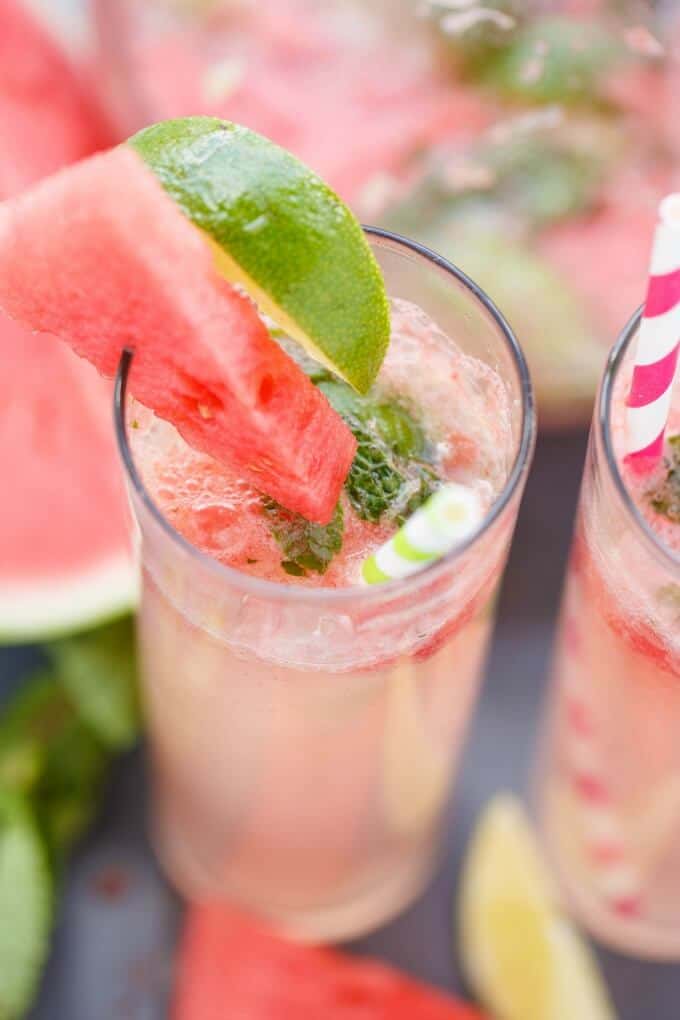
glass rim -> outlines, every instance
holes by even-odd
[[[136,466],[126,427],[126,397],[128,377],[133,358],[133,351],[126,349],[122,352],[115,380],[113,407],[115,432],[119,451],[132,490],[150,515],[176,546],[195,560],[204,569],[223,578],[228,585],[241,587],[249,594],[274,600],[324,603],[337,605],[355,600],[374,601],[413,591],[435,579],[478,542],[501,516],[511,501],[529,465],[536,435],[536,418],[534,394],[526,358],[510,325],[490,297],[469,276],[448,260],[420,243],[382,228],[362,225],[366,235],[428,263],[450,276],[468,292],[491,318],[510,353],[520,387],[522,410],[519,441],[514,461],[502,488],[477,528],[466,540],[445,556],[406,578],[373,585],[326,588],[311,588],[257,577],[220,562],[195,546],[173,527],[152,498]]]
[[[598,429],[598,437],[603,447],[609,473],[626,512],[651,547],[655,556],[675,571],[680,570],[680,552],[675,552],[663,542],[649,524],[634,502],[626,486],[618,464],[611,428],[611,414],[613,398],[617,376],[631,345],[636,338],[645,305],[641,305],[635,312],[625,325],[608,357],[598,399],[596,417]]]

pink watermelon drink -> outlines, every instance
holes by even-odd
[[[570,901],[585,924],[608,943],[640,955],[677,958],[680,954],[680,874],[678,870],[678,841],[680,837],[680,752],[677,737],[680,717],[680,390],[676,387],[667,428],[664,455],[652,473],[638,473],[627,457],[625,413],[638,325],[637,319],[625,332],[613,354],[602,387],[584,475],[579,522],[566,586],[549,719],[538,774],[538,796],[546,843]]]
[[[439,476],[475,487],[487,512],[486,525],[470,547],[410,581],[377,588],[360,587],[360,564],[396,527],[388,517],[368,521],[348,483],[341,498],[344,532],[322,574],[280,537],[259,496],[237,473],[217,470],[213,461],[191,450],[173,429],[132,405],[126,409],[128,433],[120,432],[143,542],[144,577],[140,634],[156,780],[156,837],[162,860],[179,886],[195,898],[234,898],[308,939],[352,936],[383,921],[413,896],[430,873],[439,825],[476,693],[491,622],[493,601],[514,521],[530,427],[521,402],[517,365],[497,322],[485,317],[476,297],[449,267],[443,270],[405,243],[373,234],[372,243],[392,294],[406,293],[420,305],[393,297],[391,345],[371,395],[375,407],[408,409],[433,452],[431,464]]]
[[[365,235],[352,215],[316,176],[271,142],[227,122],[191,117],[151,127],[125,146],[77,165],[0,208],[0,305],[26,325],[59,335],[108,375],[121,359],[117,406],[118,434],[140,532],[143,579],[139,632],[156,786],[155,817],[159,853],[179,887],[193,897],[234,898],[307,937],[341,937],[378,923],[412,897],[429,873],[439,824],[480,675],[492,611],[531,452],[534,424],[526,366],[506,322],[470,281],[435,255],[377,230]],[[361,564],[449,479],[473,495],[480,512],[475,532],[457,550],[403,582],[371,586],[361,582]]]

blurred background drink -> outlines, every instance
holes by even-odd
[[[162,860],[179,887],[192,898],[236,899],[301,935],[316,939],[355,935],[389,917],[415,894],[430,874],[441,818],[477,689],[498,587],[532,450],[534,422],[527,370],[514,338],[494,308],[458,271],[409,243],[372,233],[371,240],[393,298],[393,340],[374,392],[381,402],[370,421],[387,421],[399,445],[415,437],[402,408],[409,407],[426,438],[418,490],[432,469],[471,488],[485,514],[472,538],[456,552],[408,580],[359,588],[361,562],[394,531],[343,496],[344,540],[322,576],[272,531],[259,495],[212,460],[189,449],[172,428],[135,406],[127,409],[128,432],[119,418],[120,437],[142,540],[143,590],[139,624],[144,692],[155,776],[156,840]],[[380,487],[380,467],[369,463],[369,484]]]
[[[657,246],[645,315],[630,322],[611,355],[598,399],[584,474],[578,521],[564,598],[549,716],[536,772],[537,802],[547,849],[570,902],[582,923],[608,943],[637,955],[680,958],[680,642],[680,387],[671,388],[678,354],[677,280],[680,255],[676,233],[669,258]],[[664,442],[659,434],[667,423]]]
[[[445,0],[289,0],[93,0],[98,22],[100,86],[121,137],[163,117],[205,113],[242,122],[288,148],[319,172],[366,222],[377,223],[431,246],[472,276],[493,296],[521,338],[535,383],[543,428],[586,424],[610,340],[642,298],[647,246],[659,197],[677,187],[678,130],[675,112],[679,75],[676,4],[613,0],[501,0],[455,3]]]

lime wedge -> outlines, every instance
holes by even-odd
[[[206,233],[214,247],[217,268],[226,279],[245,288],[261,309],[320,362],[361,392],[366,392],[374,381],[386,351],[390,334],[389,313],[383,278],[358,221],[329,187],[315,174],[285,150],[249,129],[214,118],[196,117],[161,122],[138,133],[130,141],[192,223]]]
[[[532,832],[520,803],[511,796],[498,796],[487,807],[474,834],[464,870],[459,920],[463,967],[471,985],[488,1010],[504,1020],[612,1020],[614,1015],[592,954],[570,923],[559,913],[557,901]]]
[[[46,858],[31,812],[23,798],[0,790],[0,1020],[16,1020],[25,1013],[33,998],[46,956],[51,920],[51,889]]]

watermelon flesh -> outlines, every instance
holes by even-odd
[[[0,321],[0,407],[0,476],[3,480],[0,516],[0,640],[33,640],[72,630],[126,612],[136,599],[136,581],[131,561],[122,475],[118,467],[111,425],[111,387],[93,367],[74,355],[66,346],[30,332],[3,316]]]
[[[0,406],[0,467],[3,495],[0,511],[0,640],[33,640],[76,629],[124,612],[135,602],[136,582],[129,549],[129,525],[122,480],[110,426],[112,387],[64,345],[49,343],[0,314]],[[0,0],[0,199],[8,197],[69,162],[80,159],[106,143],[106,131],[77,72],[41,24],[17,0]]]
[[[269,335],[252,302],[217,275],[208,243],[184,216],[134,151],[122,146],[63,171],[0,207],[0,307],[29,328],[61,337],[105,375],[114,376],[124,347],[135,351],[129,387],[140,402],[174,424],[189,444],[238,470],[245,481],[313,521],[329,522],[356,449],[354,437],[320,392]]]
[[[375,961],[354,957],[330,950],[298,945],[281,938],[253,920],[228,908],[207,904],[191,908],[184,932],[172,1014],[173,1020],[222,1020],[226,1017],[242,1020],[482,1020],[482,1014],[469,1006]]]
[[[107,143],[106,132],[77,73],[44,28],[15,0],[0,0],[0,166],[0,199],[11,195],[68,163],[81,159]]]

